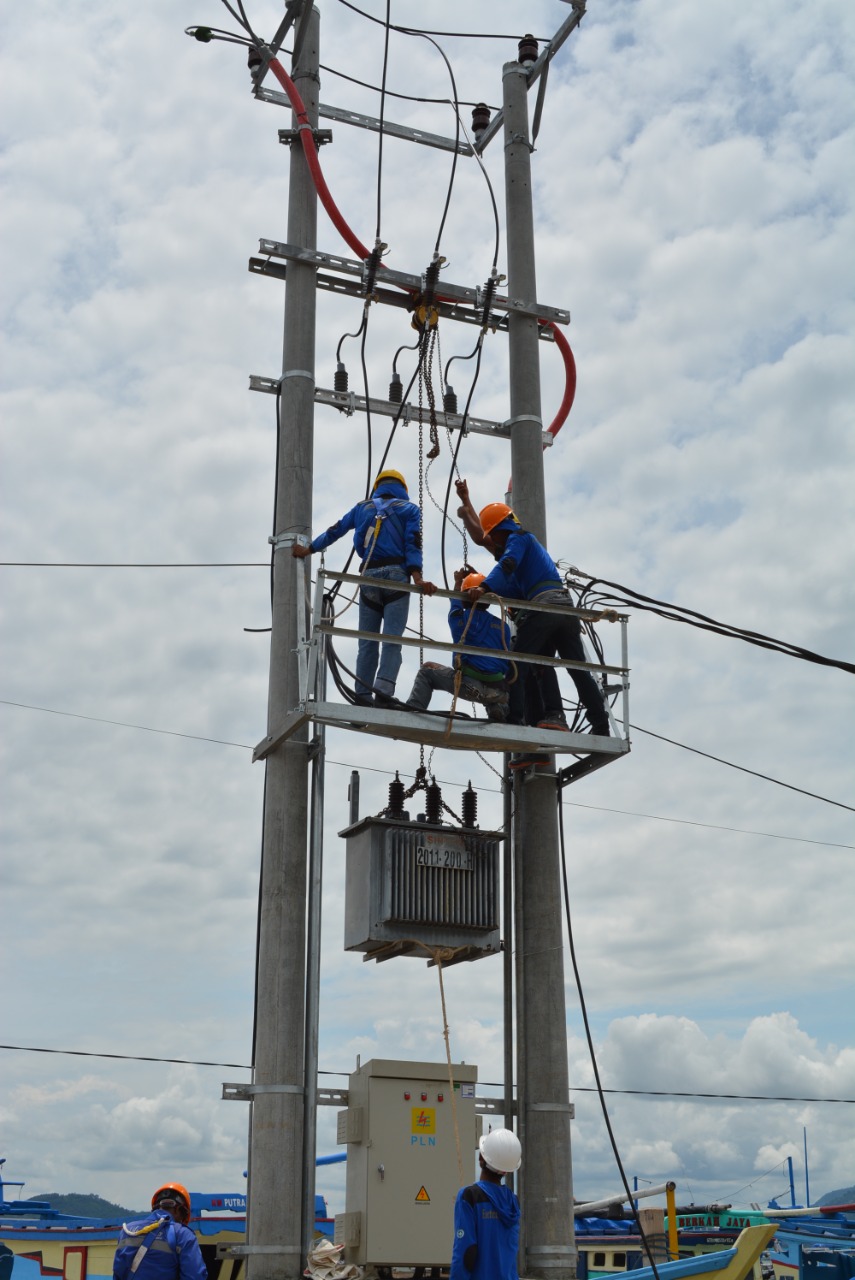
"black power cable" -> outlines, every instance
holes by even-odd
[[[232,1068],[252,1071],[251,1065],[235,1063],[167,1057],[135,1055],[8,1044],[0,1044],[0,1050],[49,1054],[64,1056],[94,1057],[115,1060]],[[604,1093],[639,1096],[711,1099],[715,1100],[758,1101],[829,1104],[855,1104],[855,1098],[830,1098],[678,1092],[663,1092],[639,1090],[604,1089]],[[320,1069],[318,1075],[347,1077],[351,1072]],[[572,1086],[573,1092],[595,1092],[591,1087]],[[485,1087],[503,1088],[501,1082],[482,1081]]]
[[[855,813],[855,807],[824,797],[806,790],[770,777],[769,776],[747,768],[687,745],[679,743],[664,736],[634,725],[629,725],[633,730],[701,756],[748,774],[776,784],[808,797],[820,800]]]
[[[454,106],[452,99],[434,98],[397,92],[386,88],[385,95],[394,99],[429,105]],[[358,86],[369,90],[375,93],[381,93],[381,87],[362,80],[342,72],[325,64],[319,63],[320,70]],[[461,100],[457,105],[475,108],[479,103]],[[500,108],[490,106],[491,113],[496,111]]]
[[[393,24],[393,29],[405,34],[418,35],[426,35],[457,38],[468,38],[480,40],[510,40],[515,41],[519,39],[519,34],[513,35],[497,33],[437,31],[397,25]],[[383,20],[359,8],[349,0],[338,0],[342,5],[377,25],[382,25]],[[543,38],[539,37],[539,41],[547,43]]]
[[[720,622],[708,616],[693,610],[649,597],[621,584],[598,578],[592,578],[587,580],[581,591],[581,598],[591,595],[600,603],[618,604],[654,613],[666,620],[681,622],[727,637],[739,639],[758,646],[822,665],[834,667],[855,675],[855,664],[823,656],[803,647],[779,640],[761,633]],[[622,594],[616,594],[595,590],[599,583]],[[582,576],[572,569],[567,576],[571,578]]]
[[[390,30],[390,16],[391,0],[386,0],[386,13],[384,27],[384,52],[382,68],[378,140],[377,189],[377,208],[375,241],[379,245],[381,230],[381,202],[383,155],[384,125]]]
[[[659,1280],[659,1274],[643,1228],[620,1156],[608,1112],[598,1066],[576,954],[571,917],[563,821],[563,811],[560,788],[556,788],[563,890],[569,949],[579,999],[582,1018],[598,1095],[607,1132],[617,1167],[644,1250],[647,1254],[655,1280]]]

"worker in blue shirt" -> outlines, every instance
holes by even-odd
[[[123,1225],[114,1259],[112,1280],[207,1280],[207,1271],[196,1235],[188,1226],[190,1219],[190,1197],[185,1187],[176,1183],[168,1183],[158,1189],[152,1197],[152,1213],[141,1219]]]
[[[459,510],[474,538],[492,551],[498,563],[480,586],[469,593],[473,599],[488,591],[513,599],[536,601],[543,604],[570,604],[571,600],[554,561],[534,535],[524,530],[511,508],[506,503],[490,503],[476,516],[469,497],[466,480],[457,481],[457,489],[463,503]],[[581,638],[581,623],[576,615],[530,612],[523,609],[517,615],[514,649],[522,653],[562,658],[576,662],[587,662]],[[555,668],[533,664],[525,667],[525,722],[545,729],[560,730],[568,728]],[[600,686],[589,671],[567,668],[585,710],[594,735],[610,736],[608,713]],[[513,705],[511,719],[515,718]]]
[[[423,663],[417,674],[406,706],[417,711],[426,710],[435,689],[454,693],[456,682],[458,697],[485,705],[489,720],[502,721],[507,720],[509,703],[507,682],[510,664],[507,658],[457,653],[454,667],[432,662]],[[490,648],[507,655],[511,646],[510,627],[499,618],[489,612],[487,604],[475,604],[470,601],[452,600],[447,617],[453,641],[476,647]],[[462,568],[454,572],[455,591],[466,591],[481,584],[485,575]]]
[[[360,559],[360,573],[394,583],[407,583],[411,578],[424,594],[432,595],[437,587],[422,577],[421,515],[418,507],[409,501],[405,479],[399,471],[382,470],[376,478],[371,497],[357,504],[307,546],[295,543],[292,547],[292,556],[302,558],[324,549],[352,530],[354,547]],[[360,588],[358,630],[384,634],[381,654],[379,641],[359,639],[357,652],[355,699],[357,705],[391,705],[402,660],[401,646],[387,642],[387,637],[403,635],[409,611],[410,592],[366,585]]]
[[[518,1280],[517,1262],[520,1228],[520,1204],[514,1192],[502,1183],[504,1176],[517,1171],[521,1162],[521,1148],[517,1136],[507,1128],[490,1131],[480,1140],[479,1161],[481,1172],[479,1181],[458,1191],[454,1208],[454,1237],[449,1280]]]

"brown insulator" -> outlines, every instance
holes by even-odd
[[[446,414],[457,414],[458,410],[458,402],[456,394],[452,386],[447,385],[443,395],[443,409]]]
[[[397,818],[403,816],[404,809],[405,789],[404,785],[401,781],[397,772],[395,778],[389,785],[388,816]]]
[[[388,398],[391,403],[402,403],[403,399],[403,389],[401,377],[396,371],[393,371],[391,378],[389,389]]]
[[[426,822],[438,825],[441,821],[442,809],[442,796],[440,787],[433,779],[426,788]]]
[[[523,65],[529,65],[537,60],[538,52],[538,40],[530,34],[526,34],[518,43],[518,61]]]
[[[491,114],[491,110],[485,103],[479,103],[472,109],[472,127],[477,141],[490,124]]]
[[[334,376],[334,390],[337,392],[348,392],[348,373],[344,364],[340,360],[337,364]]]
[[[477,827],[477,812],[478,798],[470,780],[467,788],[462,794],[462,822],[464,827],[473,828]]]

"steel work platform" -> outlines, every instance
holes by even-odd
[[[413,711],[403,705],[389,707],[363,706],[328,700],[322,678],[328,637],[384,640],[384,636],[338,626],[324,615],[324,597],[334,581],[354,587],[365,583],[386,586],[387,582],[357,575],[331,572],[321,568],[316,581],[314,607],[306,630],[306,610],[302,609],[298,654],[300,678],[300,702],[277,728],[255,746],[253,761],[262,760],[309,723],[374,735],[436,748],[489,753],[548,753],[555,756],[555,770],[564,784],[629,753],[629,727],[626,616],[610,612],[607,621],[620,625],[621,665],[567,662],[563,659],[513,652],[512,659],[522,663],[603,672],[617,681],[622,714],[618,720],[610,711],[611,737],[578,732],[546,730],[531,726],[510,725],[447,710]],[[496,655],[494,650],[405,635],[393,638],[396,644],[452,654],[459,653]],[[583,620],[601,620],[604,615],[561,605],[525,603],[526,610],[556,613],[571,613]],[[459,599],[459,593],[438,589],[433,599]],[[519,608],[520,601],[496,599],[490,603]],[[306,560],[296,560],[306,588]],[[419,591],[413,585],[395,583],[395,590]]]

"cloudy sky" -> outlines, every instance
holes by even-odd
[[[16,10],[3,39],[3,538],[4,664],[2,1152],[30,1194],[83,1189],[137,1207],[165,1175],[203,1191],[239,1190],[246,1161],[246,1106],[220,1101],[222,1081],[249,1079],[246,1070],[36,1053],[33,1049],[249,1063],[263,772],[249,750],[265,733],[268,667],[267,625],[275,427],[273,399],[247,393],[248,375],[281,372],[282,285],[247,274],[260,237],[286,239],[288,155],[276,137],[288,114],[252,99],[242,50],[187,40],[186,24],[235,25],[216,0],[123,6],[103,0],[35,0]],[[554,62],[533,162],[540,300],[569,310],[580,386],[572,415],[546,459],[550,551],[587,574],[851,662],[853,615],[852,315],[853,67],[855,12],[846,0],[815,0],[808,10],[733,0],[591,0],[590,12]],[[852,675],[637,613],[630,624],[632,755],[564,792],[575,943],[603,1081],[607,1089],[814,1099],[855,1099],[853,999]],[[785,1188],[781,1162],[808,1138],[813,1195],[852,1183],[852,1104],[648,1097],[610,1094],[612,1122],[629,1176],[677,1179],[681,1199],[764,1200]],[[363,812],[381,809],[393,767],[413,775],[418,749],[331,732],[328,748],[320,1083],[343,1085],[358,1056],[443,1060],[437,974],[410,958],[377,967],[341,950],[348,773],[361,768]],[[501,102],[501,68],[526,28],[549,38],[570,11],[560,0],[393,3],[391,18],[445,32],[505,33],[507,39],[436,37],[453,65],[461,101]],[[430,262],[449,181],[449,154],[388,139],[384,148],[380,230],[392,265],[418,274]],[[446,975],[453,1056],[477,1064],[485,1093],[502,1082],[501,963],[488,959]],[[598,1108],[568,957],[567,1007],[576,1195],[591,1198],[618,1185]],[[489,276],[495,228],[485,178],[471,159],[459,163],[441,246],[448,280],[471,287]],[[367,463],[365,422],[317,411],[314,525],[319,531],[360,497]],[[320,159],[348,222],[371,244],[377,219],[377,135],[338,124]],[[380,84],[384,30],[334,0],[321,0],[321,61],[330,69]],[[442,57],[424,38],[391,33],[388,89],[443,101],[453,94]],[[499,778],[478,759],[438,751],[431,764],[455,808],[462,777],[480,788],[482,824],[499,821]],[[404,313],[373,308],[366,349],[371,394],[384,395],[396,349],[413,339]],[[460,457],[478,504],[503,495],[510,466],[507,445],[471,436]],[[360,324],[359,301],[320,296],[317,382],[331,387],[338,341]],[[498,420],[508,415],[506,340],[490,338],[471,412]],[[454,131],[450,105],[387,99],[386,118],[441,134]],[[379,95],[323,71],[321,101],[378,116]],[[550,420],[564,389],[557,351],[541,347],[544,417]],[[414,478],[418,443],[412,429],[398,435],[389,461]],[[474,329],[444,325],[442,358],[470,353]],[[274,0],[250,0],[254,28],[269,37],[282,14]],[[815,794],[815,799],[644,734],[642,729]],[[427,504],[428,572],[439,575],[438,518]],[[318,1150],[335,1150],[335,1112],[321,1110]],[[342,1171],[331,1168],[318,1185],[343,1210]],[[502,211],[501,145],[484,158]],[[346,338],[341,354],[359,390],[359,343]],[[321,214],[319,247],[351,253]],[[427,479],[441,502],[449,464],[447,452]],[[472,366],[458,363],[451,379],[464,398]],[[444,608],[432,605],[426,626],[442,636]],[[49,567],[72,564],[228,567]]]

